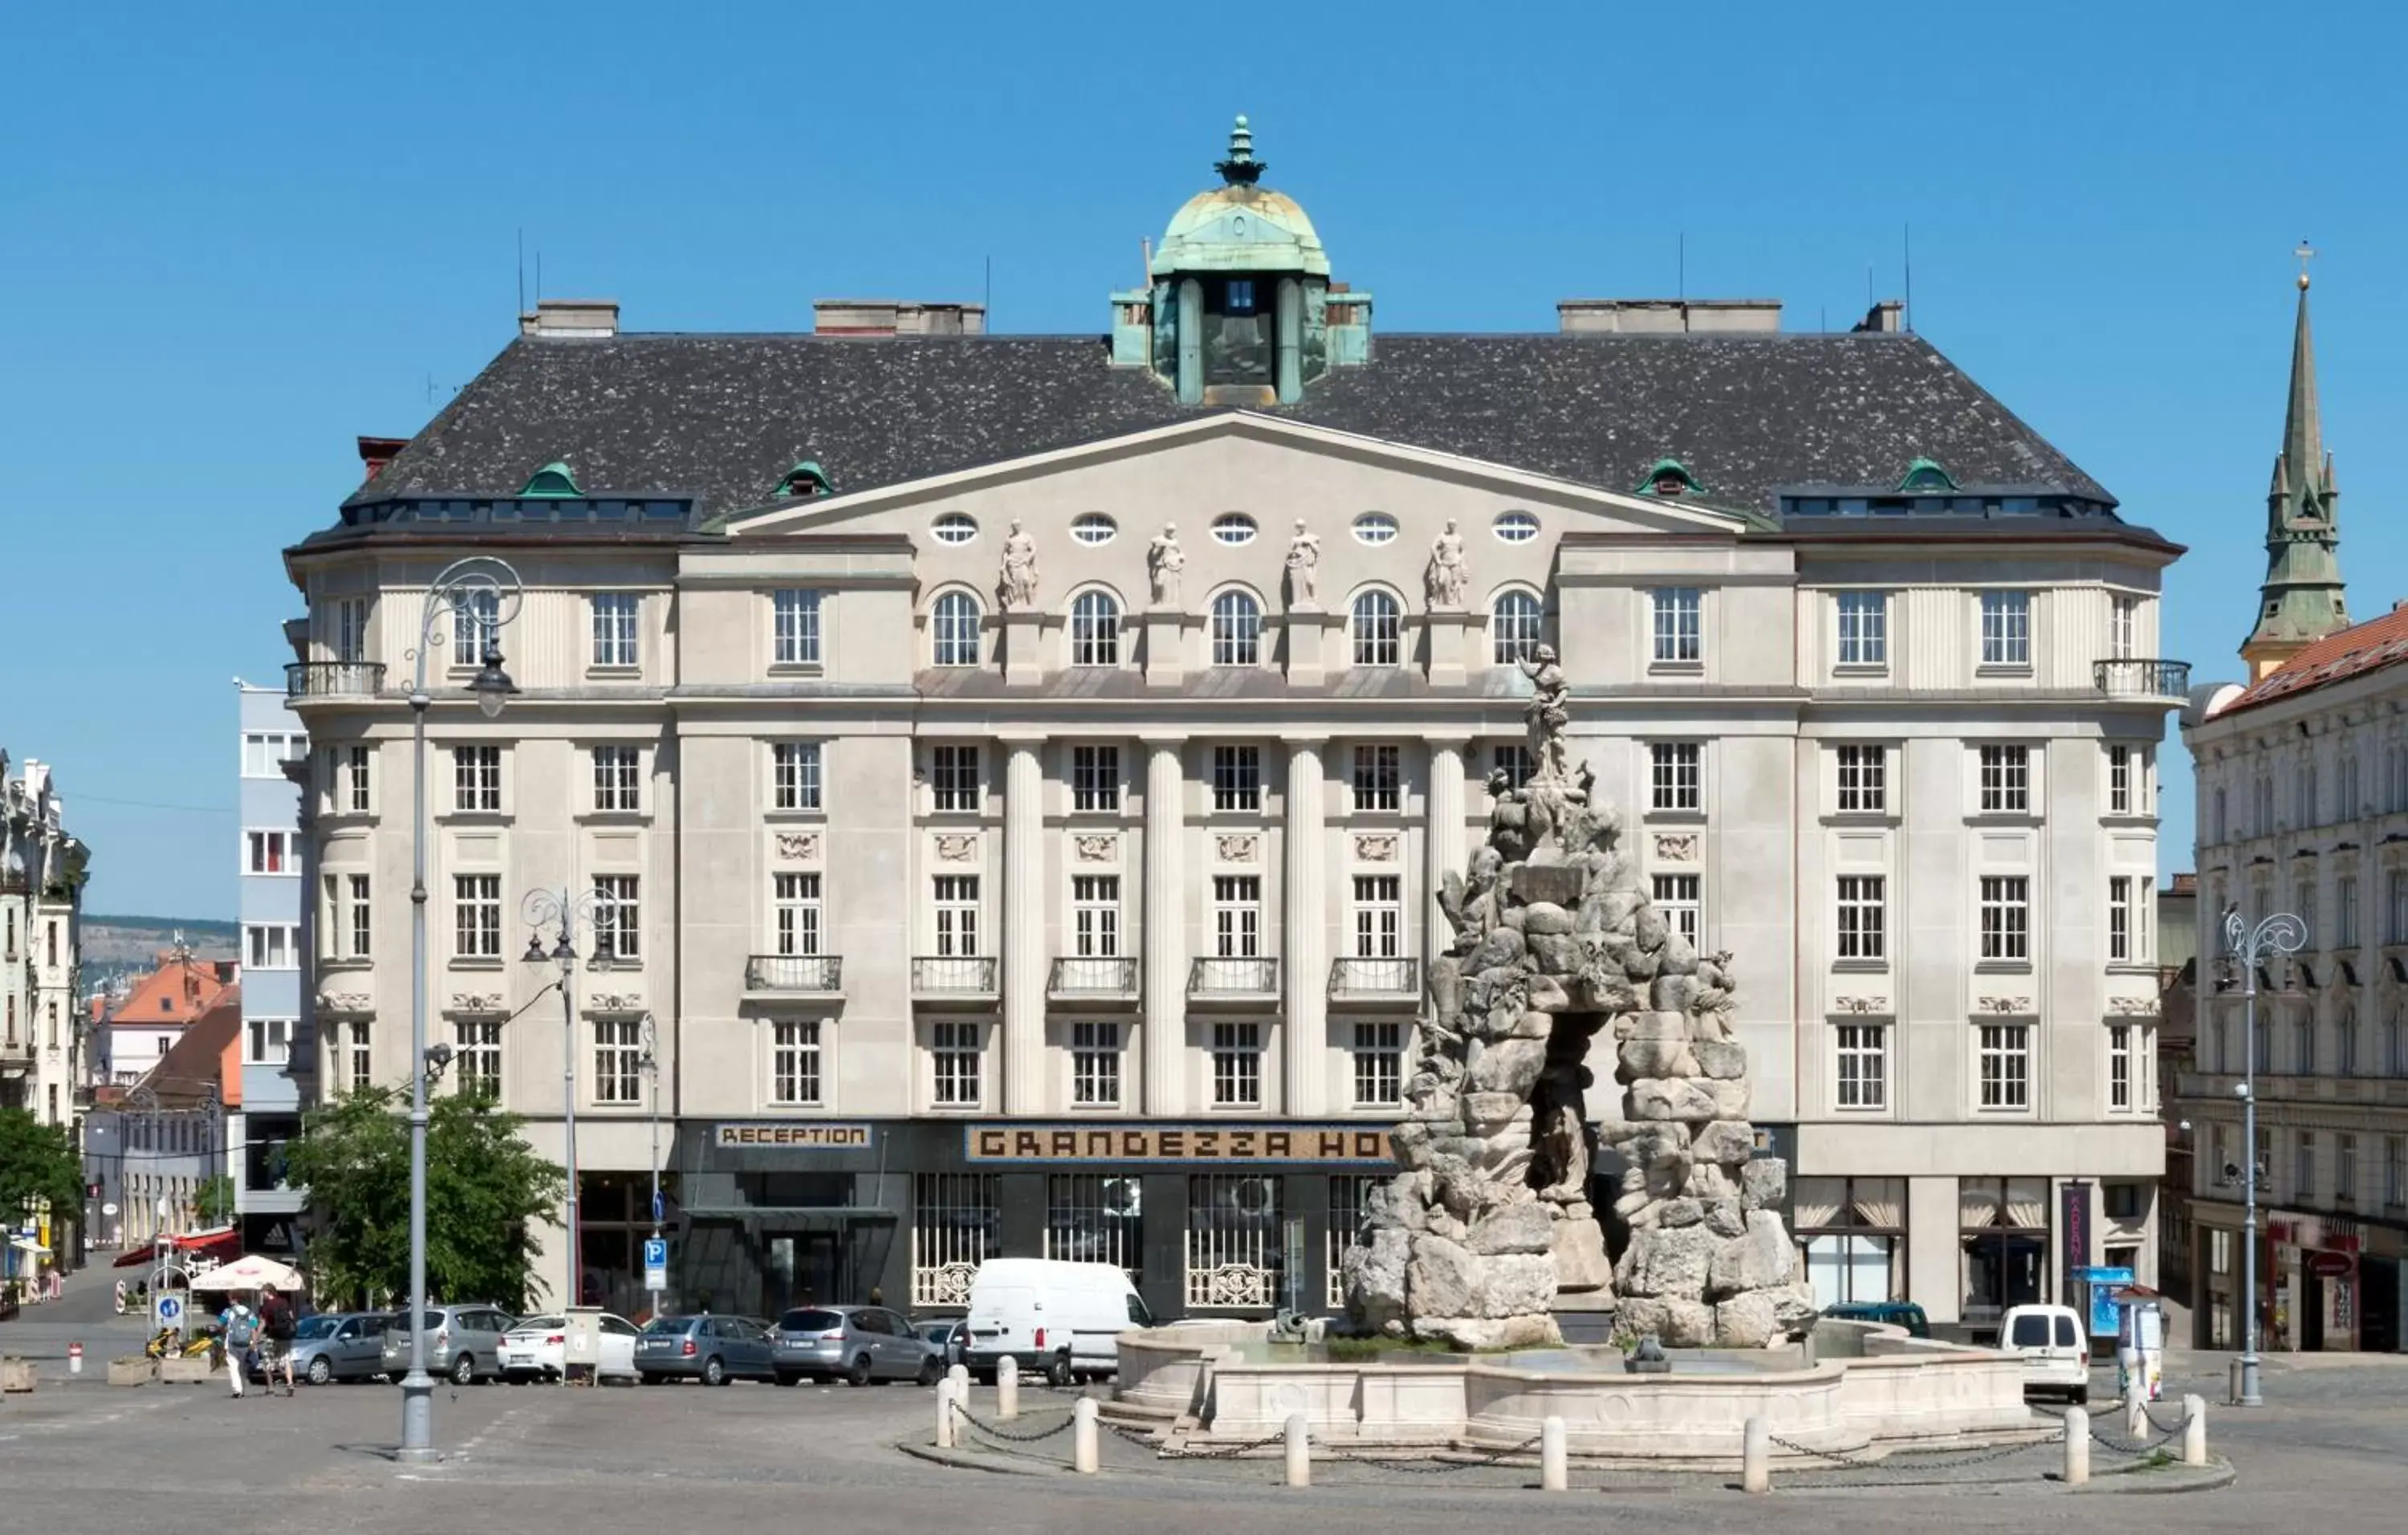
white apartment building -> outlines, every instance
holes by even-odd
[[[284,1147],[299,1134],[301,1111],[308,1099],[314,1054],[300,1040],[303,964],[308,948],[302,926],[304,850],[298,776],[306,772],[308,741],[281,690],[243,685],[236,693],[240,752],[236,787],[240,824],[237,860],[242,943],[240,1095],[225,1128],[243,1250],[290,1257],[299,1246],[295,1222],[306,1194],[284,1177]]]
[[[408,1076],[412,667],[430,581],[464,554],[507,558],[524,584],[523,607],[447,615],[428,653],[430,1037],[457,1052],[446,1081],[494,1090],[546,1155],[561,1155],[565,1044],[574,1060],[584,1292],[630,1298],[657,1127],[680,1303],[762,1311],[804,1298],[958,1303],[976,1262],[1000,1252],[1120,1261],[1163,1314],[1335,1303],[1336,1262],[1402,1106],[1440,880],[1481,840],[1491,775],[1521,772],[1523,658],[1555,644],[1574,684],[1576,750],[1619,805],[1663,902],[1707,950],[1730,950],[1761,1124],[1791,1160],[1801,1263],[1829,1298],[1912,1297],[1942,1322],[1974,1325],[2111,1255],[2153,1267],[2155,748],[2186,679],[2156,654],[2161,572],[2180,550],[2116,515],[2111,496],[1879,306],[1853,334],[1783,333],[1776,305],[1567,303],[1556,335],[1370,337],[1370,296],[1339,283],[1302,209],[1265,188],[1241,136],[1214,187],[1182,208],[1106,338],[987,336],[975,307],[831,306],[821,332],[729,337],[622,334],[613,304],[544,304],[497,359],[286,563],[308,607],[289,691],[309,738],[310,1005],[326,1089]],[[600,891],[610,966],[580,970],[571,1040],[527,951],[526,892]],[[490,639],[522,691],[489,721],[463,689]],[[1592,1108],[1617,1112],[1608,1057]]]
[[[81,899],[90,856],[84,844],[64,830],[64,809],[48,764],[29,759],[21,774],[10,775],[6,753],[0,754],[0,1105],[28,1109],[45,1125],[73,1126],[86,1104],[84,1017],[75,999],[80,966]]]

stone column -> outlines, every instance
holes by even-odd
[[[1172,738],[1143,740],[1149,753],[1145,794],[1143,1037],[1144,1112],[1158,1118],[1184,1112],[1182,1087],[1187,1049],[1186,1027],[1185,881],[1183,853],[1184,740]]]
[[[1284,828],[1285,858],[1283,971],[1285,1001],[1283,1041],[1285,1112],[1294,1116],[1317,1116],[1326,1112],[1324,1088],[1328,974],[1326,919],[1324,736],[1287,737],[1289,752]]]
[[[1460,873],[1466,863],[1465,832],[1465,741],[1458,739],[1431,739],[1428,743],[1428,772],[1426,820],[1426,911],[1420,954],[1425,968],[1452,942],[1453,931],[1437,898],[1449,873]]]
[[[1003,1018],[1000,1054],[1003,1110],[1013,1116],[1044,1113],[1047,944],[1046,866],[1042,808],[1044,776],[1039,754],[1045,743],[1041,737],[1006,739],[1007,764],[1004,814],[1004,897],[999,912],[1003,940]]]

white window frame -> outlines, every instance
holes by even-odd
[[[333,636],[330,647],[332,659],[338,663],[361,663],[367,659],[371,598],[362,595],[338,598],[333,604]]]
[[[771,1107],[824,1107],[825,1081],[822,1023],[819,1019],[773,1018],[767,1021],[765,1032],[768,1056],[765,1084],[766,1102]]]
[[[2131,595],[2111,594],[2109,634],[2109,656],[2118,659],[2128,659],[2136,656],[2140,598]]]
[[[640,624],[641,601],[639,594],[629,592],[593,593],[589,599],[591,628],[590,666],[595,670],[635,670],[640,667]]]
[[[2030,1112],[2034,1063],[2032,1051],[2033,1026],[2028,1021],[1985,1021],[1975,1024],[1976,1110],[1985,1113],[2023,1113]]]
[[[1702,876],[1693,872],[1657,872],[1651,876],[1651,897],[1653,903],[1665,916],[1672,928],[1695,948],[1699,946],[1702,930]]]
[[[338,749],[341,753],[339,795],[340,813],[352,814],[373,812],[373,748],[364,743],[356,743]]]
[[[466,1095],[483,1083],[492,1084],[487,1095],[494,1103],[501,1101],[504,1086],[503,1019],[454,1019],[453,1024],[455,1059],[453,1067],[454,1091]]]
[[[592,1068],[591,1097],[596,1106],[631,1107],[643,1103],[641,1020],[612,1017],[591,1019]]]
[[[1703,590],[1696,587],[1654,588],[1650,593],[1651,641],[1651,667],[1685,668],[1703,665],[1702,616]]]
[[[1844,590],[1836,594],[1835,668],[1862,674],[1887,670],[1886,627],[1889,593],[1882,590]]]
[[[1702,743],[1694,741],[1650,742],[1650,809],[1653,813],[1702,814]]]
[[[1493,743],[1490,753],[1491,772],[1505,774],[1507,789],[1519,789],[1526,785],[1536,769],[1535,760],[1531,757],[1526,743],[1520,741]]]
[[[594,811],[598,814],[640,813],[642,807],[643,765],[641,749],[634,744],[604,743],[593,747],[590,753]]]
[[[2137,957],[2133,920],[2132,893],[2133,878],[2128,875],[2115,875],[2109,878],[2108,907],[2108,957],[2111,963],[2132,963]]]
[[[280,1067],[289,1064],[291,1049],[298,1031],[298,1018],[280,1016],[247,1017],[244,1021],[244,1064]]]
[[[2108,814],[2126,815],[2135,813],[2133,773],[2135,753],[2128,744],[2114,744],[2108,747]]]
[[[1121,877],[1117,874],[1083,874],[1071,877],[1072,954],[1079,958],[1119,958],[1122,952],[1122,917]]]
[[[308,740],[306,734],[280,731],[260,732],[243,732],[241,739],[241,776],[248,778],[284,779],[283,764],[307,757]]]
[[[1072,1023],[1071,1038],[1072,1106],[1081,1109],[1116,1109],[1121,1106],[1124,1054],[1122,1025],[1112,1021],[1082,1020]]]
[[[496,814],[505,812],[504,747],[494,743],[457,743],[449,748],[452,765],[452,811],[459,814]]]
[[[299,873],[297,834],[286,828],[258,828],[246,830],[244,872],[249,875],[266,877],[295,876]]]
[[[1264,1102],[1263,1026],[1257,1022],[1250,1020],[1222,1020],[1212,1024],[1210,1105],[1216,1110],[1261,1108]]]
[[[1491,601],[1490,630],[1493,664],[1499,667],[1512,666],[1531,657],[1543,638],[1544,603],[1537,594],[1517,586],[1500,589]]]
[[[1393,959],[1402,957],[1406,942],[1402,875],[1393,873],[1358,873],[1353,877],[1350,912],[1353,935],[1353,957],[1367,959]]]
[[[453,875],[452,925],[454,959],[500,961],[503,954],[501,930],[501,876],[498,872],[458,872]]]
[[[594,918],[595,929],[594,952],[597,956],[607,952],[615,964],[641,963],[642,948],[640,881],[638,875],[624,872],[592,875],[592,886],[595,900]]]
[[[1836,812],[1844,815],[1881,815],[1888,813],[1886,788],[1886,746],[1875,743],[1840,743],[1835,749]]]
[[[1410,1030],[1403,1022],[1393,1020],[1359,1020],[1354,1025],[1352,1055],[1353,1106],[1359,1110],[1397,1108],[1402,1104],[1403,1055]]]
[[[1070,666],[1075,668],[1112,668],[1120,667],[1123,610],[1116,598],[1107,591],[1092,588],[1078,594],[1071,604],[1068,632]]]
[[[245,968],[254,970],[277,970],[294,969],[299,967],[299,926],[289,924],[243,924]]]
[[[982,921],[982,892],[980,876],[973,874],[933,875],[931,888],[931,911],[934,954],[938,957],[959,958],[982,957],[980,946]]]
[[[2139,1108],[2139,1100],[2133,1026],[2119,1023],[2109,1025],[2106,1030],[2107,1070],[2107,1108],[2111,1113],[2130,1113]]]
[[[1402,603],[1397,595],[1383,588],[1373,587],[1357,593],[1350,603],[1349,615],[1352,664],[1354,667],[1393,668],[1402,665],[1404,619]]]
[[[779,871],[772,874],[771,907],[771,952],[778,956],[818,956],[824,952],[824,918],[822,874],[817,871]]]
[[[982,753],[978,744],[946,743],[930,747],[929,790],[931,813],[980,813],[983,811]]]
[[[1886,965],[1886,880],[1884,874],[1845,874],[1835,876],[1835,904],[1834,957],[1842,964]]]
[[[930,1025],[930,1102],[934,1108],[948,1110],[979,1109],[983,1103],[984,1025],[975,1020],[938,1020]]]
[[[1262,605],[1250,591],[1231,589],[1214,595],[1211,610],[1211,665],[1216,667],[1260,667],[1261,661]]]
[[[1262,810],[1261,748],[1251,744],[1225,744],[1212,747],[1212,809],[1219,812],[1257,813]]]
[[[1980,593],[1980,667],[1985,671],[2030,671],[2032,665],[2031,636],[2031,592],[2025,590],[1992,589]]]
[[[814,667],[823,664],[822,627],[824,593],[814,589],[784,588],[771,592],[771,663],[773,667]]]
[[[1389,813],[1402,810],[1402,748],[1394,742],[1357,743],[1354,748],[1353,805],[1356,813]]]
[[[953,589],[939,593],[930,608],[931,662],[936,667],[975,667],[982,663],[982,610],[977,598],[965,590]]]
[[[818,741],[777,741],[770,743],[771,807],[777,811],[813,812],[823,811],[824,745]]]
[[[2023,815],[2031,813],[2031,748],[2026,743],[1986,743],[1977,746],[1977,810],[1983,815]]]
[[[1122,765],[1119,745],[1110,743],[1076,744],[1072,746],[1072,811],[1079,813],[1117,813],[1122,808]]]
[[[2031,910],[2031,879],[2025,875],[1977,875],[1981,963],[1995,965],[2023,965],[2030,962]]]
[[[1845,1113],[1886,1112],[1890,1026],[1887,1023],[1852,1020],[1833,1025],[1833,1079],[1832,1100],[1835,1111]]]
[[[1262,958],[1263,921],[1262,877],[1250,874],[1217,874],[1212,877],[1213,958]]]

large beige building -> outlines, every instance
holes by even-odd
[[[1827,1297],[1915,1298],[1940,1320],[1980,1319],[2124,1248],[2146,1271],[2161,1151],[2150,1083],[2156,744],[2183,680],[2157,653],[2160,573],[2180,551],[2114,514],[2113,498],[1880,306],[1851,334],[1783,333],[1776,304],[1567,302],[1556,335],[1370,337],[1370,296],[1338,282],[1302,210],[1264,187],[1243,137],[1155,251],[1151,286],[1115,294],[1108,337],[988,336],[975,307],[826,305],[817,334],[629,335],[610,304],[541,306],[509,347],[287,563],[308,605],[292,691],[312,743],[313,1025],[324,1086],[407,1074],[410,661],[431,578],[464,553],[506,557],[527,594],[497,640],[522,695],[488,722],[458,692],[485,637],[473,610],[439,626],[429,813],[434,1035],[560,1154],[563,1034],[556,1001],[516,1015],[553,972],[524,963],[523,893],[566,885],[606,893],[614,963],[579,976],[574,1045],[586,1290],[630,1297],[657,1112],[681,1300],[765,1310],[801,1297],[953,1302],[988,1254],[1108,1257],[1130,1267],[1157,1312],[1321,1308],[1412,1068],[1423,960],[1446,938],[1434,890],[1480,840],[1492,775],[1522,772],[1523,658],[1555,644],[1575,686],[1576,753],[1624,808],[1659,900],[1709,950],[1731,951],[1762,1124],[1795,1168],[1793,1227]]]

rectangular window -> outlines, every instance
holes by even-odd
[[[338,1026],[339,1057],[337,1064],[336,1081],[346,1083],[350,1091],[365,1091],[373,1085],[373,1056],[371,1026],[367,1020],[353,1020],[346,1025]]]
[[[1491,773],[1504,775],[1504,788],[1518,789],[1526,786],[1535,770],[1535,764],[1526,744],[1516,743],[1498,743],[1491,748]]]
[[[1250,745],[1225,745],[1213,747],[1213,810],[1223,811],[1258,811],[1261,808],[1260,748]]]
[[[1226,958],[1259,958],[1262,931],[1261,882],[1259,876],[1214,876],[1213,881],[1213,911],[1215,956]]]
[[[1072,1100],[1077,1107],[1111,1108],[1120,1104],[1122,1051],[1120,1024],[1109,1022],[1077,1022],[1072,1028]]]
[[[1842,813],[1886,813],[1886,749],[1879,745],[1842,745],[1837,748],[1838,811]]]
[[[1399,1022],[1357,1022],[1354,1026],[1353,1071],[1354,1106],[1358,1108],[1387,1108],[1400,1104],[1405,1026]]]
[[[821,1040],[818,1020],[775,1020],[770,1026],[770,1102],[780,1106],[816,1106],[822,1102]]]
[[[595,1077],[594,1100],[599,1104],[636,1104],[641,1101],[641,1065],[640,1021],[634,1019],[600,1019],[594,1022],[595,1052]]]
[[[343,775],[347,791],[347,810],[354,813],[365,813],[370,810],[370,773],[371,749],[365,745],[353,745],[344,749]]]
[[[1261,1026],[1251,1022],[1215,1023],[1212,1033],[1212,1102],[1215,1107],[1259,1107],[1262,1100],[1262,1062]]]
[[[597,812],[634,812],[640,809],[640,749],[630,745],[596,746],[593,751],[594,807]]]
[[[1843,960],[1878,961],[1885,958],[1885,876],[1837,876],[1837,957]]]
[[[2386,874],[2386,889],[2387,914],[2386,941],[2394,943],[2408,941],[2408,872],[2393,870]]]
[[[1657,811],[1697,811],[1701,810],[1701,744],[1695,742],[1651,742],[1651,809]]]
[[[595,875],[592,882],[595,897],[596,957],[606,956],[620,962],[637,961],[641,954],[641,928],[638,877],[633,875]]]
[[[1985,745],[1979,748],[1980,808],[1984,813],[2028,813],[2030,804],[2029,748],[2020,745]]]
[[[790,956],[814,956],[822,954],[822,906],[821,875],[815,872],[782,872],[773,875],[773,942],[776,954]]]
[[[922,1173],[915,1175],[911,1242],[912,1304],[967,1307],[972,1277],[982,1260],[1000,1252],[999,1233],[1000,1179],[995,1173]]]
[[[2112,876],[2109,881],[2109,957],[2111,961],[2128,962],[2135,958],[2132,892],[2134,882],[2130,876]]]
[[[592,597],[592,664],[597,667],[635,668],[638,664],[638,621],[639,598],[633,593],[604,593]]]
[[[1214,599],[1210,616],[1213,667],[1253,667],[1260,665],[1261,608],[1251,596],[1240,592],[1225,592]]]
[[[2112,597],[2110,622],[2110,656],[2115,658],[2130,658],[2136,654],[2136,650],[2140,599],[2134,596],[2118,595]]]
[[[305,735],[279,732],[253,732],[243,735],[242,775],[246,777],[282,778],[284,763],[305,759],[308,744]]]
[[[817,811],[822,809],[822,748],[820,743],[781,741],[772,744],[773,808],[780,811]],[[934,749],[939,762],[954,749],[940,747]],[[972,781],[976,777],[975,748],[970,749]]]
[[[1120,1268],[1135,1284],[1141,1279],[1143,1248],[1140,1187],[1138,1178],[1094,1173],[1049,1174],[1044,1254],[1048,1259],[1110,1264]]]
[[[1981,959],[2020,961],[2029,959],[2029,879],[2025,876],[1983,876],[1979,878],[1981,949]]]
[[[1077,876],[1072,880],[1073,953],[1079,957],[1114,957],[1120,954],[1121,904],[1121,882],[1118,876]]]
[[[2354,949],[2360,943],[2358,918],[2358,884],[2355,875],[2344,875],[2337,880],[2337,919],[2340,945],[2344,950]]]
[[[333,659],[341,663],[358,663],[366,660],[368,623],[371,599],[365,597],[339,598],[334,605]]]
[[[2029,1026],[2019,1024],[1985,1024],[1978,1026],[1979,1107],[1985,1110],[2024,1110],[2029,1108],[2030,1060]]]
[[[2128,814],[2133,812],[2134,801],[2132,787],[2132,751],[2128,746],[2116,745],[2109,747],[2109,811],[2114,814]]]
[[[246,1020],[246,1063],[283,1067],[289,1062],[291,1043],[296,1021],[284,1018],[254,1018]]]
[[[2020,591],[1986,591],[1981,595],[1981,627],[1982,665],[1985,667],[2030,667],[2030,595]]]
[[[462,1020],[454,1023],[455,1046],[454,1073],[457,1091],[464,1096],[479,1097],[498,1103],[502,1094],[502,1022],[498,1020]]]
[[[1658,874],[1652,876],[1653,903],[1664,915],[1674,930],[1695,948],[1699,942],[1701,901],[1701,876],[1695,874]]]
[[[1355,1244],[1362,1227],[1364,1212],[1375,1188],[1384,1185],[1389,1180],[1377,1175],[1338,1174],[1329,1178],[1330,1220],[1325,1241],[1326,1304],[1333,1310],[1342,1310],[1346,1302],[1343,1279],[1343,1259],[1346,1250]]]
[[[502,955],[500,878],[498,874],[455,875],[454,925],[456,956],[471,958],[498,958]]]
[[[1183,1293],[1187,1307],[1268,1312],[1282,1300],[1284,1262],[1282,1178],[1251,1174],[1197,1174],[1189,1176]]]
[[[450,664],[453,668],[472,668],[480,666],[488,651],[497,648],[500,621],[498,591],[491,589],[455,592],[452,598],[452,653]]]
[[[979,939],[980,884],[976,875],[936,876],[933,882],[936,954],[939,957],[972,957],[980,954]]]
[[[2336,1203],[2355,1203],[2357,1196],[2357,1168],[2358,1153],[2356,1136],[2343,1132],[2335,1137],[2334,1194]]]
[[[247,835],[248,856],[247,870],[252,874],[286,874],[298,872],[292,856],[292,833],[281,830],[250,831]]]
[[[1886,1106],[1886,1025],[1845,1024],[1835,1026],[1836,1069],[1836,1107],[1844,1110],[1880,1110]]]
[[[933,1102],[945,1107],[976,1107],[982,1100],[981,1024],[966,1022],[938,1022],[931,1026],[933,1084]]]
[[[2384,1145],[2384,1202],[2388,1212],[2397,1212],[2408,1204],[2408,1137],[2386,1136]]]
[[[454,810],[463,812],[498,812],[502,810],[501,762],[502,749],[496,745],[457,746],[452,749],[454,768]]]
[[[1354,955],[1358,958],[1397,958],[1402,954],[1403,921],[1400,875],[1357,875],[1353,880]]]
[[[2316,1189],[2315,1167],[2316,1155],[2316,1139],[2314,1132],[2303,1130],[2295,1133],[2292,1187],[2294,1199],[2301,1203],[2313,1202]]]
[[[980,749],[973,745],[940,745],[931,748],[932,810],[941,812],[978,812],[982,809],[980,772]]]
[[[1701,592],[1695,588],[1664,588],[1651,592],[1653,647],[1653,661],[1657,664],[1684,664],[1700,662],[1702,655],[1701,621]]]
[[[777,666],[817,666],[821,660],[820,629],[822,594],[818,591],[780,590],[773,593],[773,664]]]
[[[349,943],[348,957],[358,959],[370,957],[372,950],[372,915],[370,897],[370,875],[352,874],[346,877],[348,900],[347,921]],[[340,931],[346,925],[330,911],[325,918]]]
[[[2315,1074],[2318,1069],[2317,1030],[2313,1003],[2300,1009],[2294,1016],[2292,1063],[2294,1074],[2305,1076]]]
[[[1886,593],[1876,591],[1848,591],[1838,594],[1838,665],[1844,667],[1878,668],[1886,667]]]
[[[2131,1026],[2113,1025],[2108,1029],[2108,1107],[2113,1112],[2128,1112],[2135,1107],[2134,1076],[2134,1061]]]
[[[1121,808],[1121,759],[1118,745],[1077,745],[1072,749],[1072,769],[1073,811],[1084,812],[1117,812]]]
[[[1354,749],[1354,807],[1356,811],[1395,811],[1401,808],[1401,749],[1396,744],[1357,744]]]
[[[298,927],[288,925],[246,925],[248,966],[254,969],[280,969],[295,968],[298,963]]]

